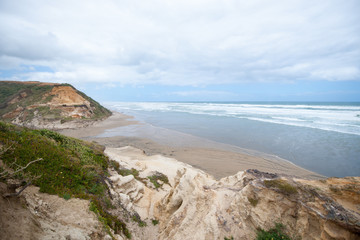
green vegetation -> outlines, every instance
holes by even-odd
[[[133,168],[129,169],[123,168],[119,169],[117,171],[120,175],[124,176],[133,175],[137,180],[139,176],[139,171]]]
[[[228,238],[226,237],[224,237],[224,240],[234,240],[233,236],[232,236]]]
[[[254,198],[248,197],[248,200],[253,207],[257,207],[255,206],[257,205],[259,200]]]
[[[140,216],[136,213],[132,216],[132,220],[136,222],[137,222],[140,227],[145,227],[147,226],[146,222],[141,220]]]
[[[65,124],[64,123],[72,121],[74,119],[71,117],[66,117],[60,120],[60,122],[61,124]]]
[[[157,190],[160,186],[161,188],[163,184],[169,184],[169,181],[167,176],[159,172],[157,172],[151,176],[148,176],[148,180],[149,179],[151,183],[153,183],[154,186]],[[159,180],[163,182],[161,183],[159,183]]]
[[[114,168],[119,175],[124,176],[133,175],[135,179],[136,179],[143,182],[145,185],[144,179],[139,177],[139,171],[137,169],[133,168],[129,169],[121,167],[119,163],[115,161],[110,161],[110,165]]]
[[[48,92],[50,92],[53,87],[48,85],[31,84],[27,84],[15,82],[6,82],[0,81],[0,116],[13,111],[19,107],[26,108],[24,107],[30,106],[36,103],[45,103],[45,100],[51,100],[50,96],[43,100],[43,96]],[[35,109],[28,110],[28,109],[24,110],[24,121],[29,120],[33,116]],[[16,99],[16,100],[13,104],[9,101]]]
[[[0,165],[0,182],[4,182],[5,180],[5,178],[3,176],[7,175],[7,171],[2,167]]]
[[[15,95],[20,93],[33,94],[34,100],[40,100],[42,97],[43,93],[47,92],[47,91],[52,89],[53,86],[45,85],[40,86],[39,84],[26,84],[15,82],[8,82],[0,81],[0,103],[5,103]]]
[[[14,177],[21,180],[32,181],[33,184],[39,187],[41,192],[57,195],[66,199],[73,197],[91,200],[90,209],[96,213],[98,217],[110,234],[109,228],[113,229],[115,233],[121,232],[130,239],[131,236],[125,223],[116,216],[111,215],[107,209],[112,208],[110,197],[107,189],[107,185],[105,181],[108,176],[107,169],[111,163],[103,153],[103,147],[95,144],[64,136],[56,132],[45,130],[33,130],[16,126],[11,124],[0,121],[0,143],[1,149],[7,149],[7,151],[3,151],[0,157],[2,162],[9,168],[15,170],[15,166],[25,166],[32,161],[41,158],[44,160],[35,162]]]
[[[297,193],[297,188],[291,185],[287,182],[285,180],[279,179],[275,179],[271,180],[264,180],[264,185],[268,188],[276,188],[280,190],[280,192],[285,193],[283,194],[289,195]]]
[[[50,107],[48,106],[40,106],[36,108],[36,109],[40,115],[47,119],[62,119],[63,117],[61,115],[61,110],[59,109],[50,109]]]
[[[262,229],[258,229],[257,232],[257,236],[256,240],[291,240],[291,238],[284,233],[285,227],[280,223],[276,223],[274,228],[271,229],[267,231],[265,231]]]
[[[130,239],[131,238],[131,234],[127,228],[125,223],[117,218],[117,217],[110,214],[102,207],[102,203],[98,200],[96,198],[92,198],[89,209],[95,213],[98,217],[99,221],[103,223],[109,235],[113,237],[112,232],[111,234],[110,228],[113,229],[114,233],[117,234],[121,232],[128,238]]]
[[[155,225],[159,224],[159,220],[155,219],[153,219],[151,220],[153,225],[155,226]]]
[[[65,200],[69,200],[71,197],[71,195],[67,193],[66,192],[63,196],[63,197]]]

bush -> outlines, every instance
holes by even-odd
[[[153,182],[154,187],[157,189],[163,185],[165,182],[165,184],[169,184],[169,181],[167,176],[159,172],[157,172],[151,176],[148,176],[148,180],[149,179],[152,184]],[[159,180],[163,182],[164,183],[160,183],[158,182]]]
[[[103,209],[101,201],[95,198],[92,198],[91,200],[89,209],[95,213],[98,217],[99,221],[103,223],[106,229],[110,236],[112,236],[112,234],[109,228],[112,228],[115,234],[119,234],[121,231],[127,238],[131,239],[131,234],[127,228],[125,223],[117,218],[117,217],[112,215]]]
[[[133,175],[136,178],[138,178],[139,174],[139,171],[133,168],[129,169],[131,170],[125,168],[121,168],[117,170],[118,173],[123,176]]]
[[[248,200],[253,207],[257,207],[255,206],[257,205],[259,200],[254,198],[248,197]]]
[[[159,224],[159,220],[155,219],[153,219],[151,220],[153,225],[155,226],[155,225]]]
[[[69,200],[71,197],[71,195],[67,193],[66,192],[63,196],[63,197],[65,200]]]
[[[291,240],[291,238],[286,235],[283,231],[286,228],[280,223],[276,223],[274,228],[271,229],[267,231],[262,230],[264,229],[259,228],[257,231],[257,235],[256,240]]]

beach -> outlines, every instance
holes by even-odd
[[[88,141],[94,141],[106,147],[118,147],[131,146],[143,150],[146,155],[155,155],[159,154],[166,157],[173,158],[185,163],[189,164],[206,172],[218,179],[229,176],[248,169],[255,169],[266,172],[283,174],[293,176],[309,179],[319,179],[324,178],[324,176],[302,168],[288,161],[269,155],[240,148],[177,132],[166,129],[156,128],[135,120],[132,116],[126,115],[115,111],[112,116],[103,121],[100,121],[88,127],[79,129],[69,129],[61,130],[60,133],[69,136],[82,139]],[[140,137],[126,136],[128,130],[141,132],[136,134],[142,136],[141,131],[144,131],[144,137]],[[124,130],[122,136],[122,128]]]

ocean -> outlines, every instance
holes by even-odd
[[[109,102],[104,104],[111,109],[134,116],[137,120],[148,123],[153,126],[172,130],[217,142],[268,154],[274,155],[292,162],[297,165],[329,177],[360,176],[360,103],[313,103],[277,102],[271,103],[265,102],[144,102]]]

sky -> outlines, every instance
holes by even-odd
[[[238,0],[144,0],[140,1],[132,0],[71,0],[54,1],[38,0],[0,0],[0,80],[39,81],[69,83],[99,101],[360,101],[360,0],[277,0],[273,1],[261,0],[242,1]]]

